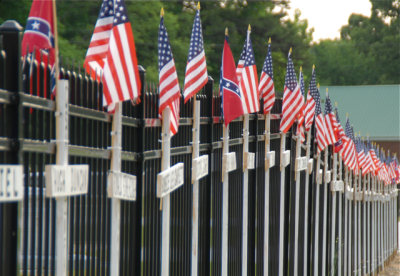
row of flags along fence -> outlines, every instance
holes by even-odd
[[[343,128],[327,93],[323,111],[314,67],[307,94],[301,69],[297,79],[290,49],[282,99],[275,99],[270,41],[259,83],[255,64],[250,25],[237,67],[229,46],[229,33],[226,29],[222,58],[220,82],[218,89],[207,72],[202,36],[199,6],[194,21],[183,90],[181,93],[162,10],[158,37],[159,85],[145,81],[145,69],[138,65],[131,28],[123,1],[103,1],[84,64],[84,71],[59,66],[54,1],[33,1],[25,33],[16,21],[7,21],[0,26],[0,161],[0,259],[1,275],[22,274],[157,275],[324,275],[375,274],[384,267],[397,250],[398,185],[400,168],[396,157],[356,135],[347,117]]]

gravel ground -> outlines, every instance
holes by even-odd
[[[400,274],[400,253],[397,253],[397,254],[394,258],[390,263],[389,265],[385,267],[384,271],[383,271],[378,275],[385,276],[399,276]]]

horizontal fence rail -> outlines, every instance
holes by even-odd
[[[270,116],[250,113],[248,125],[242,116],[229,124],[228,152],[235,154],[236,169],[229,172],[225,183],[222,176],[226,174],[221,107],[221,99],[211,76],[205,88],[186,104],[181,102],[179,132],[171,139],[170,164],[183,163],[183,185],[170,194],[169,224],[163,224],[162,201],[157,195],[158,175],[161,171],[162,143],[162,124],[158,112],[158,86],[145,80],[145,68],[139,68],[142,85],[140,104],[134,105],[130,102],[122,103],[121,125],[120,172],[136,177],[135,200],[120,199],[115,205],[108,193],[112,158],[115,158],[113,116],[103,107],[102,82],[72,68],[61,67],[60,79],[67,81],[69,98],[67,105],[69,125],[68,137],[65,141],[70,165],[87,164],[89,168],[87,193],[66,197],[67,206],[66,253],[66,270],[69,275],[112,275],[112,250],[119,252],[117,270],[120,275],[161,275],[162,259],[163,227],[169,227],[169,275],[326,275],[375,274],[383,269],[398,250],[397,234],[398,198],[396,185],[385,186],[373,175],[362,177],[349,172],[338,155],[330,149],[320,154],[321,166],[317,168],[314,129],[307,133],[310,144],[297,146],[297,137],[289,132],[286,136],[284,150],[290,151],[288,165],[282,165],[284,161],[279,126],[282,101],[277,99]],[[19,201],[0,202],[0,275],[56,275],[57,263],[63,258],[57,254],[57,206],[59,198],[47,197],[46,166],[56,163],[57,141],[57,119],[60,115],[56,108],[55,96],[50,93],[50,68],[44,62],[21,58],[20,45],[23,31],[17,23],[8,21],[0,27],[0,165],[22,165],[22,194]],[[208,156],[205,176],[195,182],[192,178],[195,156]],[[301,169],[297,159],[307,155],[307,165]],[[6,183],[10,170],[0,169],[3,176],[1,184]],[[1,186],[0,197],[9,192],[9,186]],[[254,162],[249,166],[248,153],[254,153]],[[317,181],[319,168],[323,170],[321,181]],[[198,102],[199,113],[194,111],[194,101]],[[337,188],[340,183],[344,183],[342,190]],[[194,139],[196,130],[200,134]]]

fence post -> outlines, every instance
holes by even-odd
[[[5,128],[7,137],[11,140],[10,149],[6,154],[6,162],[9,164],[21,164],[23,156],[19,144],[19,138],[22,137],[23,126],[22,113],[22,107],[19,103],[18,93],[21,89],[22,84],[21,80],[20,47],[22,39],[22,33],[23,29],[17,21],[9,20],[0,25],[0,38],[2,41],[3,49],[6,53],[5,89],[15,93],[11,103],[5,110],[7,118],[12,118],[12,120],[7,120]],[[2,231],[3,235],[0,239],[4,240],[1,250],[2,261],[0,260],[1,265],[0,270],[1,275],[18,275],[18,258],[17,249],[20,253],[21,247],[22,224],[22,219],[19,219],[21,213],[22,203],[5,203],[3,206],[2,222],[0,223],[3,227]]]
[[[303,275],[308,275],[308,268],[309,268],[307,264],[308,260],[308,247],[309,249],[308,240],[309,236],[308,231],[308,213],[309,198],[308,200],[309,194],[309,177],[311,173],[311,172],[307,170],[305,177],[305,208],[304,225],[305,229],[304,230],[304,237],[303,266]],[[307,162],[309,162],[310,153],[311,141],[311,130],[309,130],[308,132],[307,130],[306,150],[306,154]]]
[[[111,218],[112,222],[111,227],[111,253],[110,255],[111,259],[110,263],[111,267],[110,270],[110,274],[117,276],[119,275],[120,261],[120,246],[121,204],[121,200],[116,198],[111,198]],[[116,103],[113,117],[112,126],[112,145],[111,168],[112,172],[121,172],[121,154],[122,132],[122,103]]]
[[[195,180],[193,183],[193,189],[192,194],[193,198],[192,207],[193,212],[192,213],[192,246],[191,250],[192,254],[191,259],[191,276],[198,276],[198,244],[199,210],[199,181]],[[199,156],[200,132],[200,101],[196,99],[196,94],[193,98],[193,126],[192,130],[193,134],[193,150],[192,155],[193,159],[198,158]],[[193,161],[192,164],[193,167]]]
[[[265,154],[264,161],[266,164],[265,169],[264,204],[264,236],[263,257],[264,271],[263,275],[267,276],[269,273],[269,205],[270,183],[270,163],[268,159],[267,155],[270,151],[270,116],[271,118],[270,112],[265,115]]]
[[[68,80],[59,80],[57,85],[56,108],[56,165],[68,165],[68,142],[69,134],[68,127],[69,111]],[[68,227],[68,197],[64,196],[56,198],[56,275],[67,275]]]
[[[162,229],[161,266],[161,276],[169,276],[169,265],[170,257],[169,259],[170,245],[170,194],[166,194],[163,198],[160,199],[162,203]],[[169,107],[166,107],[163,112],[162,117],[162,152],[161,171],[164,171],[170,168],[170,144],[171,140],[170,125],[170,113],[171,111]]]
[[[248,243],[248,165],[249,165],[246,159],[249,152],[249,114],[245,114],[243,124],[243,175],[242,206],[242,275],[247,275]]]
[[[228,219],[229,189],[228,184],[229,186],[229,177],[228,170],[223,168],[222,173],[223,179],[223,183],[222,216],[222,248],[221,253],[222,251],[221,271],[221,275],[228,275]],[[226,127],[224,122],[223,125],[223,158],[228,154],[229,150],[229,123]]]

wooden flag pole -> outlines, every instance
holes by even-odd
[[[285,168],[283,158],[286,145],[286,133],[281,132],[281,139],[280,156],[281,154],[280,163],[281,178],[280,185],[280,212],[279,235],[279,276],[283,276],[284,270],[284,235],[283,237],[284,231],[284,224],[285,204],[284,205],[285,198]]]
[[[192,226],[192,246],[191,253],[192,251],[191,266],[191,276],[197,276],[198,272],[198,238],[199,216],[199,181],[195,180],[193,183],[193,190],[192,194],[193,198]],[[194,159],[199,157],[200,132],[200,101],[196,99],[196,95],[193,98],[193,130],[192,128],[193,136],[193,150],[192,155]]]
[[[342,276],[342,253],[343,249],[342,244],[342,202],[345,189],[345,187],[343,184],[343,190],[340,195],[339,193],[338,212],[339,213],[338,220],[338,241],[339,239],[338,246],[338,276]],[[339,156],[339,172],[338,177],[339,175],[339,180],[342,180],[342,160],[340,154],[338,154]]]
[[[223,123],[223,158],[222,175],[223,187],[222,210],[222,254],[221,259],[222,257],[221,268],[221,275],[228,275],[228,218],[229,212],[228,214],[229,200],[229,177],[227,167],[227,155],[229,151],[229,123],[226,127]]]
[[[54,32],[55,69],[56,97],[56,117],[56,165],[68,165],[68,140],[69,136],[68,131],[68,105],[69,101],[68,92],[68,81],[63,81],[63,86],[60,88],[59,81],[59,68],[58,45],[57,16],[56,9],[56,1],[52,0]],[[67,268],[68,234],[68,197],[58,197],[56,200],[56,257],[56,275],[65,276],[68,272]]]
[[[170,195],[169,193],[159,200],[162,201],[162,215],[162,231],[161,266],[161,276],[169,276],[169,263],[170,241]],[[170,145],[171,141],[170,122],[170,115],[171,111],[168,106],[163,110],[162,117],[162,150],[161,171],[164,171],[170,168]]]
[[[324,178],[322,179],[323,185],[323,222],[322,243],[322,273],[325,274],[326,272],[326,255],[327,249],[326,251],[327,245],[327,219],[328,213],[327,209],[328,191],[328,185],[329,183],[327,177],[328,167],[329,169],[328,162],[328,146],[327,146],[324,151],[324,175],[323,173]]]
[[[247,157],[249,150],[249,114],[244,114],[243,131],[243,180],[242,209],[242,275],[246,275],[247,273],[248,237],[248,166]]]
[[[320,162],[321,154],[317,152],[316,173],[315,171],[316,189],[316,194],[315,211],[314,234],[315,238],[314,249],[314,256],[313,260],[314,268],[314,274],[315,276],[319,275],[318,270],[319,260],[318,262],[319,252],[319,210],[320,184],[320,177],[321,179],[320,172]]]
[[[333,190],[332,195],[332,212],[331,214],[332,218],[331,237],[330,245],[331,249],[330,263],[331,261],[330,275],[334,275],[335,273],[335,263],[334,261],[335,257],[335,253],[336,245],[335,247],[336,229],[336,196],[337,192]],[[333,156],[332,177],[332,186],[337,180],[337,153],[334,153]],[[333,152],[334,150],[334,145],[333,147]]]
[[[111,217],[112,221],[111,228],[111,251],[110,257],[111,259],[110,264],[111,266],[109,274],[119,276],[120,260],[120,235],[121,213],[121,200],[117,198],[111,198]],[[121,172],[121,160],[122,138],[122,103],[115,103],[115,108],[113,116],[112,129],[112,143],[111,170],[113,172]]]
[[[270,150],[270,111],[265,116],[265,158],[264,156],[265,162],[265,170],[264,205],[264,232],[263,249],[264,249],[263,253],[263,257],[264,271],[263,275],[268,275],[269,269],[269,194],[270,186],[269,188],[270,176],[269,168],[270,166],[268,158],[267,160],[267,155]]]
[[[296,170],[295,173],[295,205],[295,236],[294,241],[298,241],[299,235],[299,212],[300,190],[300,170]],[[294,244],[294,275],[298,275],[298,242],[296,242]],[[301,154],[301,136],[299,133],[296,137],[296,163]]]
[[[307,264],[308,258],[308,247],[309,249],[308,238],[308,209],[309,185],[310,171],[307,171],[305,177],[305,206],[304,231],[304,237],[303,258],[303,275],[308,275],[308,268]],[[306,146],[306,156],[308,162],[310,156],[311,138],[311,130],[310,130],[305,134],[307,135]]]
[[[348,178],[349,180],[348,174],[349,174],[347,165],[346,167],[345,165],[345,172],[344,191],[345,189],[344,196],[344,210],[345,217],[344,220],[344,244],[343,253],[344,257],[343,259],[344,271],[343,275],[349,275],[348,268],[347,247],[348,249],[348,232],[349,234],[348,227],[349,223],[348,222],[348,199],[347,195],[348,193],[349,185]]]

